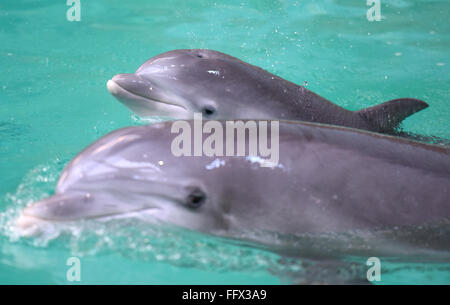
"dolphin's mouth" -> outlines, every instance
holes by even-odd
[[[105,219],[114,218],[118,216],[123,217],[128,217],[137,213],[161,210],[159,207],[143,207],[141,208],[132,209],[124,211],[118,211],[107,213],[96,214],[65,219],[52,216],[37,216],[27,212],[26,210],[19,216],[18,220],[17,220],[20,225],[22,219],[33,219],[36,221],[65,222],[74,221],[94,219],[101,219],[99,220]]]
[[[188,112],[185,106],[177,103],[167,101],[167,100],[157,95],[167,94],[167,92],[161,92],[146,80],[134,74],[118,74],[106,83],[108,91],[122,103],[138,115],[142,116],[167,115],[184,113],[188,113]]]
[[[79,214],[71,215],[74,211],[69,208],[68,211],[70,214],[61,213],[62,211],[57,209],[61,208],[65,209],[64,205],[67,203],[81,210],[79,201],[72,202],[66,201],[55,201],[52,199],[59,196],[56,195],[30,205],[26,207],[15,221],[14,227],[21,235],[28,236],[34,236],[39,234],[48,226],[52,224],[62,224],[71,223],[83,220],[91,220],[103,222],[115,219],[134,218],[141,218],[145,214],[146,216],[153,215],[155,220],[157,219],[157,213],[161,212],[161,207],[156,206],[145,206],[120,210],[121,209],[115,209],[103,211],[85,211],[87,214]],[[50,202],[50,206],[41,206],[46,204]],[[75,200],[80,198],[74,197]]]
[[[107,81],[107,87],[109,91],[112,95],[117,96],[123,95],[123,93],[124,93],[130,97],[136,97],[136,99],[145,99],[145,100],[150,102],[161,103],[186,109],[183,105],[172,103],[158,99],[148,97],[128,90],[121,86],[116,82],[112,79]]]
[[[142,219],[144,212],[146,216],[150,215],[156,215],[160,209],[156,207],[147,207],[121,212],[95,215],[88,217],[69,219],[55,219],[51,217],[40,217],[24,212],[15,220],[14,228],[21,236],[28,237],[35,237],[45,232],[47,227],[56,224],[69,224],[83,220],[90,220],[102,222],[107,221],[132,218],[137,219]],[[156,216],[153,218],[155,222],[158,218]]]
[[[116,203],[110,199],[107,198],[99,202],[93,202],[90,193],[75,193],[73,194],[56,194],[52,196],[31,204],[26,207],[22,212],[20,218],[27,220],[58,222],[62,222],[75,221],[83,219],[98,219],[112,217],[119,215],[128,215],[145,211],[157,210],[161,210],[161,205],[149,203],[135,204],[127,204],[120,201]],[[25,221],[24,224],[30,221]]]

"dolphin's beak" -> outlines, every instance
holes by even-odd
[[[94,196],[89,193],[71,193],[67,194],[57,194],[37,202],[31,204],[25,208],[17,221],[17,226],[27,227],[33,222],[47,221],[54,222],[62,222],[73,221],[81,219],[100,218],[114,215],[130,213],[143,210],[158,209],[157,206],[151,203],[142,201],[137,204],[113,199],[115,198],[102,197],[101,200],[95,200]]]
[[[91,198],[89,194],[76,194],[72,195],[56,194],[55,195],[31,204],[24,209],[21,215],[27,219],[34,218],[42,220],[57,221],[70,221],[85,217],[90,214],[94,214],[95,211],[92,204],[88,204]]]
[[[154,83],[136,74],[118,74],[107,82],[107,88],[110,93],[127,107],[140,116],[168,115],[170,118],[171,114],[186,113],[186,110],[184,106],[167,100],[167,96],[168,92],[160,90]]]
[[[137,96],[145,98],[148,98],[149,92],[152,88],[152,84],[148,81],[135,74],[116,74],[112,79],[107,82],[107,87],[110,93],[116,97],[120,97],[124,95],[124,91]]]
[[[31,236],[39,234],[47,224],[52,221],[67,221],[74,220],[82,216],[82,212],[86,209],[80,209],[80,202],[86,202],[86,196],[76,195],[71,197],[57,194],[53,196],[27,206],[23,211],[15,223],[15,228],[19,230],[20,234],[24,236]]]

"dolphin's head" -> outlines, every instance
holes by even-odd
[[[263,103],[267,99],[274,98],[271,86],[278,85],[273,81],[279,78],[269,73],[261,73],[262,69],[248,64],[234,57],[212,50],[193,49],[191,50],[175,50],[161,54],[150,59],[138,68],[135,74],[118,74],[108,81],[107,87],[112,95],[141,117],[152,116],[167,116],[179,119],[193,118],[193,112],[202,113],[204,118],[208,119],[265,118],[266,107],[274,103]]]
[[[208,161],[203,158],[178,158],[171,155],[170,129],[159,129],[160,123],[149,126],[132,127],[116,131],[104,137],[84,150],[68,164],[62,173],[54,195],[41,201],[33,203],[24,209],[17,222],[18,228],[31,229],[43,223],[67,222],[88,219],[102,219],[132,217],[146,218],[144,220],[157,220],[183,227],[206,232],[225,230],[228,226],[226,209],[227,205],[221,198],[227,192],[222,187],[218,175],[214,175],[214,170],[226,171],[226,167],[208,169]]]

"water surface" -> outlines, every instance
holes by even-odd
[[[0,7],[0,116],[0,283],[29,284],[66,283],[66,259],[74,254],[82,258],[82,283],[138,283],[165,284],[202,283],[265,284],[309,282],[299,270],[317,262],[297,258],[293,259],[267,251],[181,231],[144,230],[141,235],[135,227],[113,230],[100,226],[87,233],[80,231],[56,239],[36,240],[17,239],[10,231],[10,222],[22,207],[53,192],[59,174],[65,164],[87,145],[113,129],[142,123],[110,96],[105,87],[106,81],[115,73],[132,72],[149,57],[177,48],[211,48],[233,55],[299,84],[307,83],[309,89],[348,109],[356,110],[398,97],[414,97],[427,101],[431,107],[405,120],[403,128],[414,133],[450,138],[449,74],[450,28],[450,1],[381,0],[382,22],[369,22],[366,18],[367,6],[363,0],[289,1],[193,1],[177,0],[155,1],[82,0],[81,22],[67,22],[65,1],[3,0]],[[401,258],[386,258],[381,283],[450,283],[449,259],[412,261]],[[314,270],[317,282],[326,282],[334,264],[320,264]],[[365,267],[365,257],[349,258],[360,268]]]

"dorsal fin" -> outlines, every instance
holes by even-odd
[[[371,127],[371,131],[382,132],[393,132],[404,119],[417,112],[430,106],[426,102],[412,98],[401,98],[388,101],[378,105],[357,111],[368,123]]]

